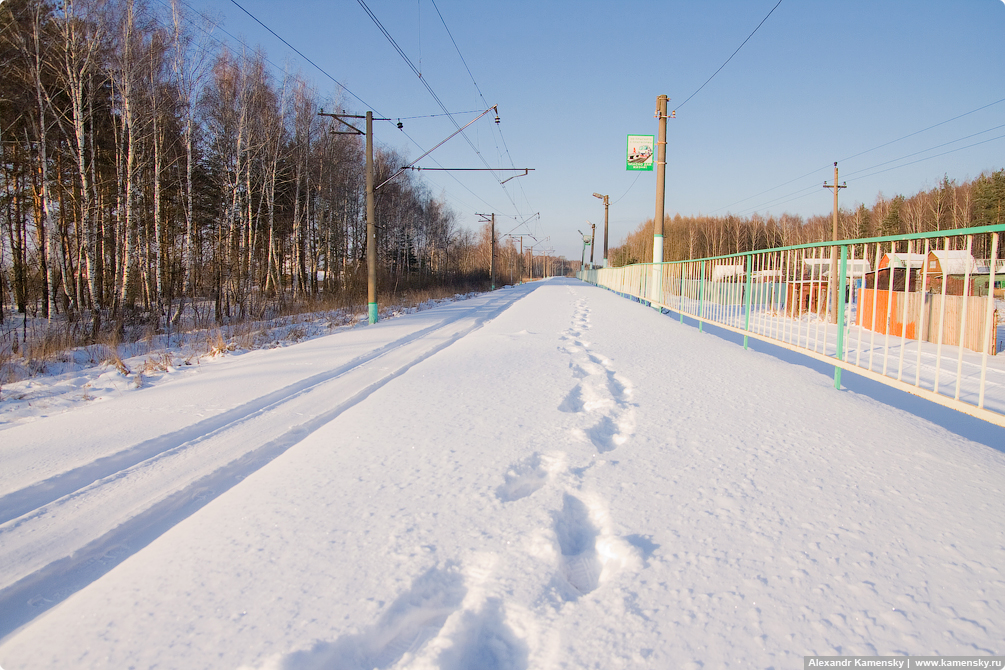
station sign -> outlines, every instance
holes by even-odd
[[[627,135],[626,165],[626,169],[632,171],[653,171],[654,139],[654,135]]]

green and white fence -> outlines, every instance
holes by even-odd
[[[727,329],[745,335],[769,342],[835,365],[835,387],[839,387],[844,369],[1005,427],[1005,355],[995,356],[1005,348],[1005,266],[999,240],[1005,224],[956,230],[800,245],[704,259],[581,270],[579,278],[674,315]]]

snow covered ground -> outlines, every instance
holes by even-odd
[[[1005,654],[1005,453],[989,447],[1002,430],[989,425],[983,444],[866,395],[834,390],[829,376],[735,345],[577,280],[555,279],[512,288],[279,349],[255,351],[164,377],[159,383],[0,430],[0,667],[15,668],[568,668],[801,667],[803,654]]]

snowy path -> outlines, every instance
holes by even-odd
[[[0,578],[0,635],[33,618],[37,611],[106,572],[138,548],[279,455],[406,370],[474,330],[510,303],[512,296],[502,296],[475,306],[467,305],[442,313],[434,322],[342,364],[247,401],[238,406],[192,424],[133,445],[117,444],[114,452],[2,495],[0,504],[0,564],[7,566]],[[15,446],[22,433],[35,433],[36,426],[5,434],[8,446]],[[109,423],[121,423],[116,407],[105,407]],[[37,451],[48,450],[45,441],[34,445]]]
[[[512,289],[275,351],[254,353],[168,384],[4,431],[0,451],[0,657],[1,667],[443,668],[798,667],[805,653],[1005,653],[1005,455],[852,392],[834,392],[827,377],[730,344],[578,281],[556,280]]]

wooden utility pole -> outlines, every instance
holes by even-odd
[[[829,287],[830,303],[829,318],[830,323],[837,323],[837,312],[839,284],[837,254],[837,246],[832,246],[830,260]],[[846,184],[838,184],[838,164],[834,161],[834,180],[833,184],[824,183],[823,187],[833,189],[832,241],[836,242],[839,238],[838,225],[838,214],[839,210],[838,199],[839,189],[846,188]]]

